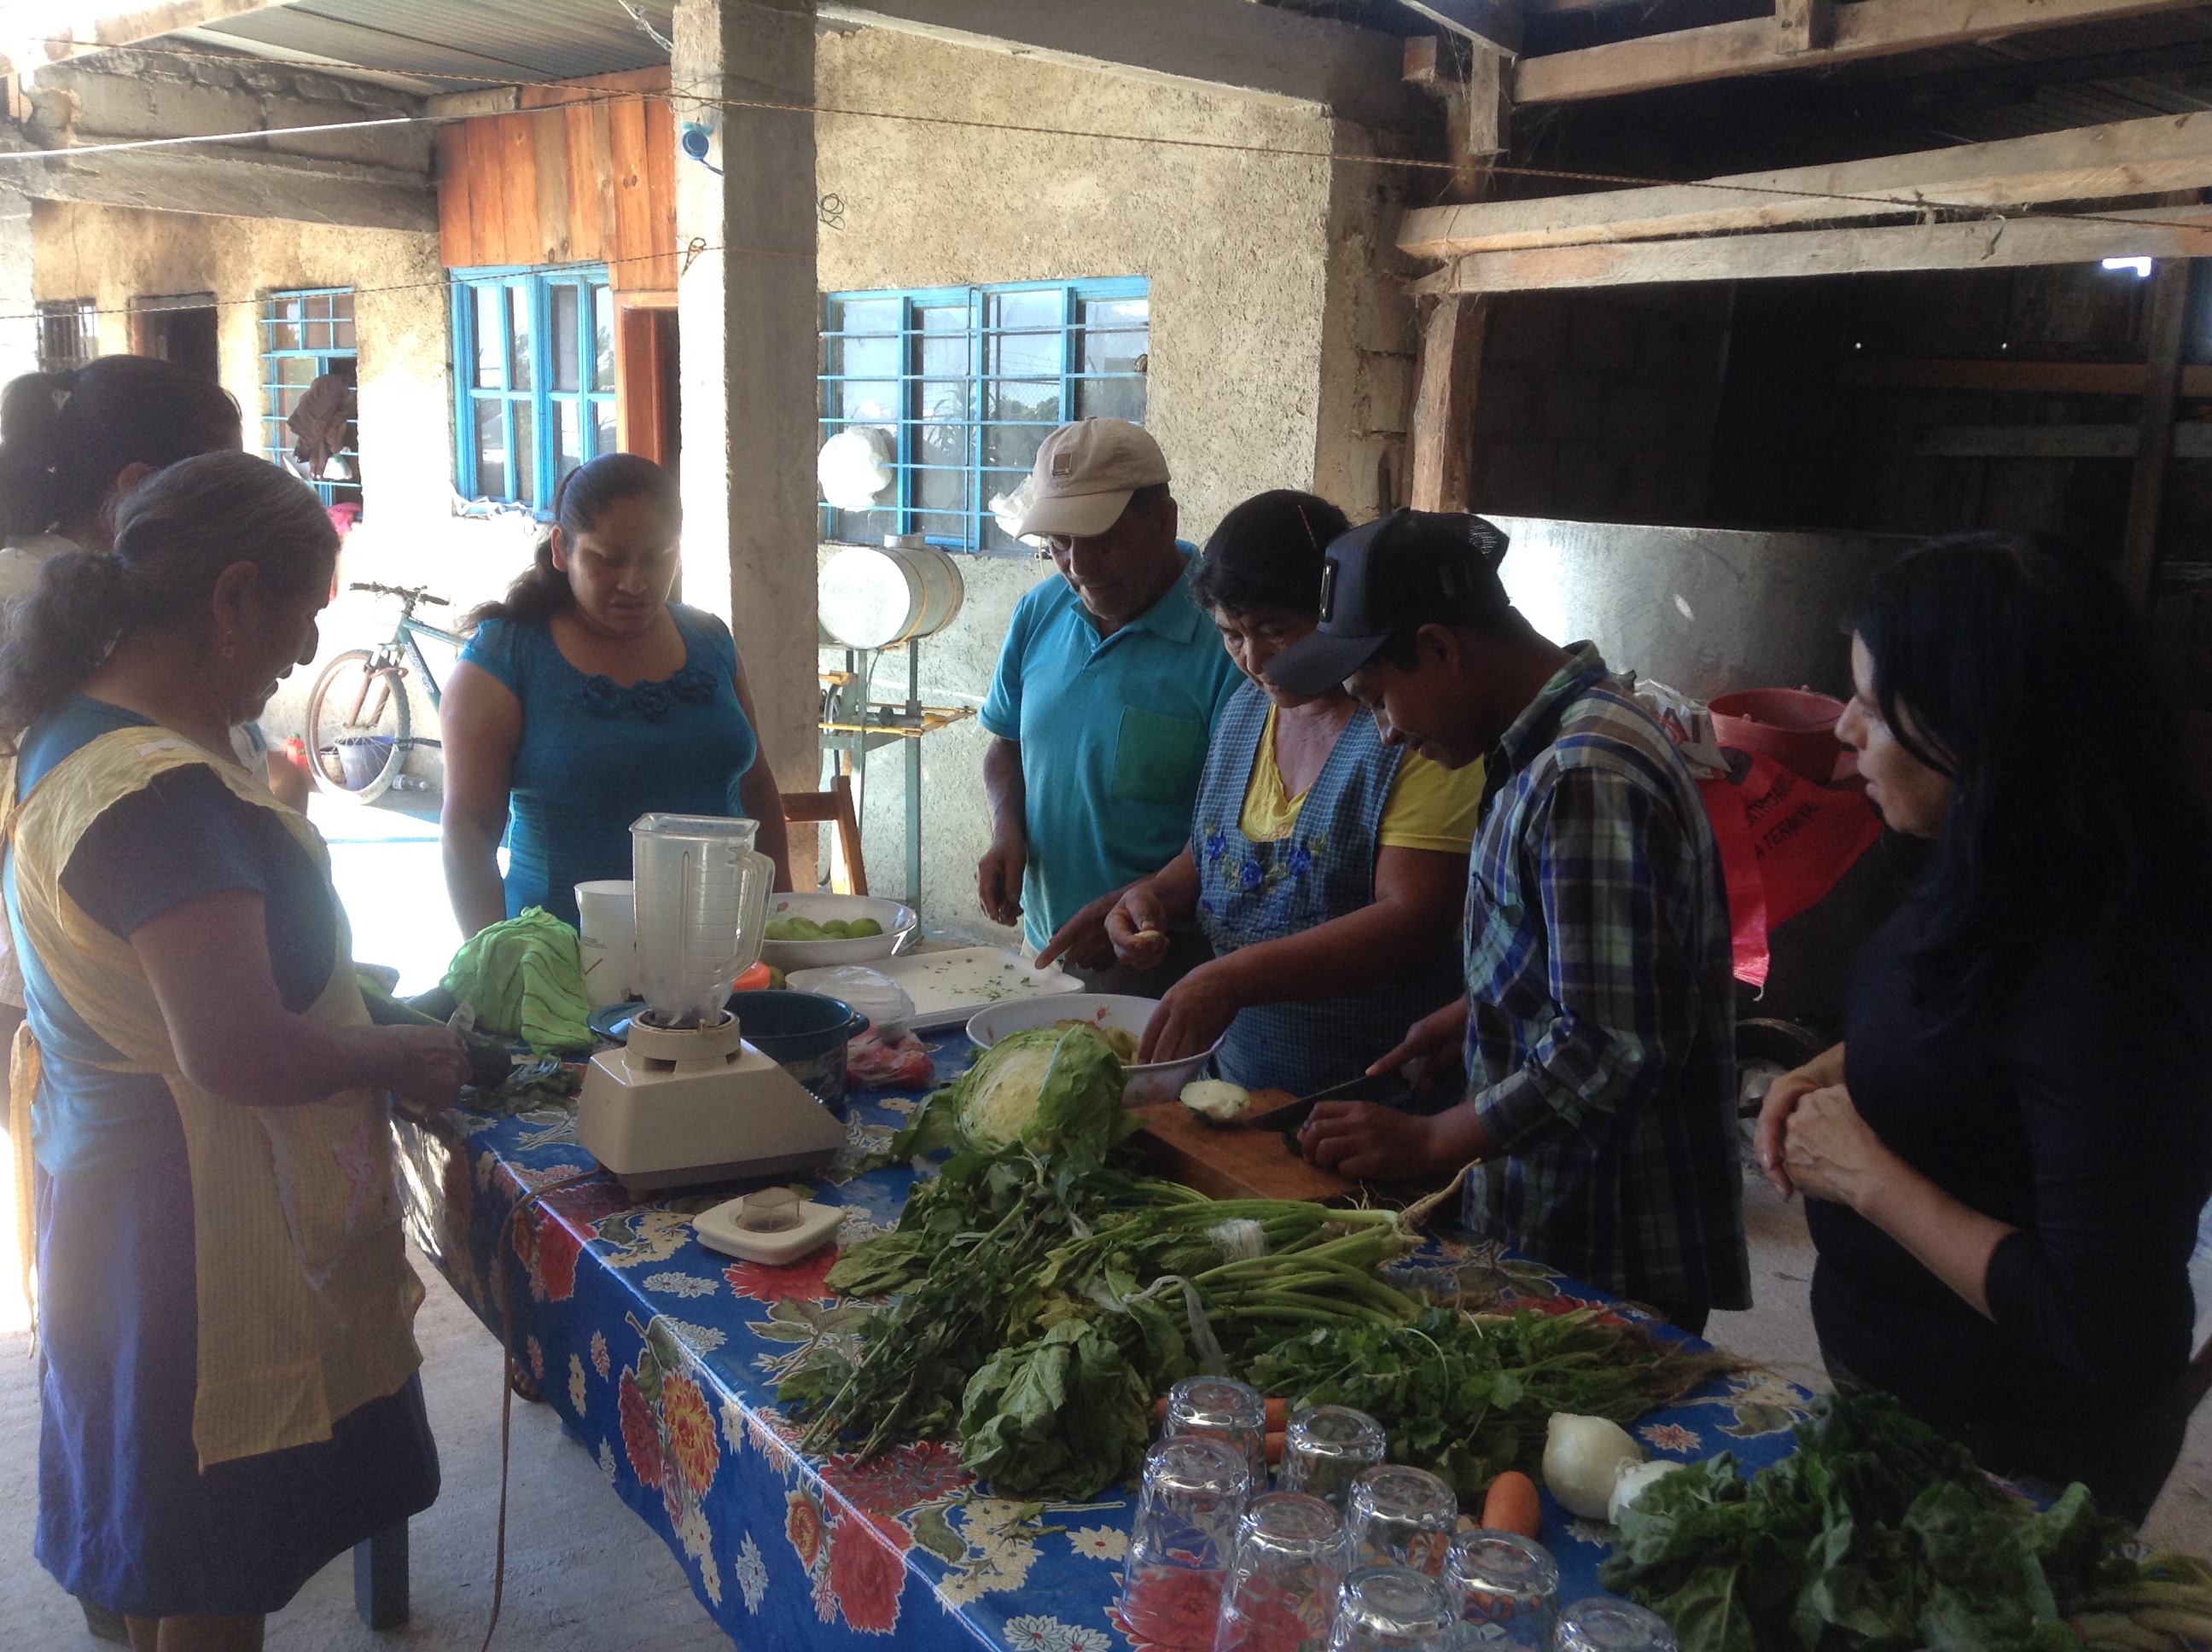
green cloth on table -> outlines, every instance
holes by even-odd
[[[454,957],[442,983],[448,993],[474,1006],[478,1027],[494,1034],[522,1039],[536,1053],[544,1054],[588,1046],[592,1041],[588,1024],[590,1006],[584,987],[577,931],[538,907],[530,907],[515,918],[487,926],[464,944]]]

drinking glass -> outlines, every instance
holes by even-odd
[[[1602,1596],[1583,1599],[1565,1608],[1560,1614],[1553,1645],[1555,1652],[1679,1652],[1677,1638],[1664,1620],[1648,1609],[1623,1600]]]
[[[1451,1544],[1444,1580],[1462,1620],[1472,1631],[1471,1643],[1528,1648],[1536,1652],[1550,1652],[1558,1611],[1558,1564],[1541,1545],[1514,1533],[1480,1529],[1460,1534]]]
[[[1387,1564],[1409,1566],[1433,1578],[1441,1578],[1457,1522],[1457,1500],[1450,1487],[1435,1474],[1411,1466],[1384,1464],[1364,1471],[1355,1479],[1348,1494],[1346,1520],[1362,1565]]]
[[[1317,1496],[1342,1511],[1351,1484],[1361,1473],[1386,1461],[1387,1438],[1381,1424],[1364,1413],[1346,1406],[1322,1406],[1301,1409],[1291,1418],[1286,1432],[1279,1480],[1282,1489]]]
[[[1364,1565],[1351,1572],[1343,1584],[1328,1652],[1446,1652],[1455,1645],[1459,1629],[1449,1599],[1442,1583],[1421,1571],[1397,1565]]]
[[[1251,1474],[1251,1493],[1256,1495],[1266,1489],[1267,1474],[1266,1451],[1266,1401],[1258,1390],[1243,1382],[1224,1377],[1196,1376],[1177,1382],[1170,1391],[1163,1436],[1208,1436],[1229,1441],[1248,1454]]]
[[[1213,1645],[1223,1588],[1251,1485],[1248,1461],[1240,1446],[1212,1437],[1170,1436],[1155,1443],[1147,1455],[1127,1558],[1121,1609],[1131,1636],[1142,1642],[1205,1652]]]
[[[1322,1647],[1328,1632],[1342,1582],[1352,1566],[1352,1544],[1337,1510],[1318,1498],[1292,1491],[1279,1491],[1255,1498],[1240,1522],[1234,1555],[1223,1596],[1213,1652],[1297,1652],[1297,1649]]]

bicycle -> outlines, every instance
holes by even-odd
[[[417,604],[449,606],[448,601],[422,588],[393,587],[373,583],[353,583],[349,589],[399,598],[402,610],[392,637],[374,647],[349,650],[331,659],[311,689],[307,708],[307,736],[312,775],[324,794],[358,804],[369,804],[392,787],[413,747],[439,748],[440,740],[412,736],[407,679],[410,657],[434,708],[441,702],[441,689],[418,641],[424,635],[459,650],[465,638],[413,617]],[[343,748],[354,741],[384,746],[382,759],[364,785],[348,784]]]

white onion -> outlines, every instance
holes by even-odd
[[[1547,1485],[1561,1504],[1577,1516],[1595,1521],[1606,1519],[1614,1485],[1623,1469],[1642,1463],[1644,1455],[1633,1439],[1615,1423],[1604,1418],[1555,1412],[1549,1420],[1542,1469]]]

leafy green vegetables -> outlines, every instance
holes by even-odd
[[[1685,1467],[1651,1485],[1622,1515],[1620,1543],[1599,1575],[1605,1586],[1654,1608],[1672,1625],[1686,1652],[2080,1652],[2082,1639],[2062,1620],[2136,1581],[2134,1564],[2124,1558],[2126,1527],[2102,1517],[2078,1484],[2044,1513],[1992,1486],[1965,1449],[1907,1418],[1889,1396],[1828,1397],[1797,1430],[1796,1452],[1747,1481],[1728,1454]]]
[[[1384,1424],[1391,1460],[1427,1467],[1449,1481],[1463,1498],[1475,1497],[1504,1469],[1534,1470],[1542,1456],[1549,1418],[1557,1412],[1626,1422],[1674,1400],[1734,1363],[1723,1356],[1692,1353],[1652,1339],[1631,1326],[1605,1322],[1595,1309],[1550,1315],[1525,1309],[1511,1315],[1472,1316],[1434,1308],[1405,1326],[1320,1328],[1285,1340],[1253,1360],[1250,1379],[1267,1393],[1286,1396],[1294,1405],[1341,1404],[1366,1412]]]
[[[901,1157],[957,1146],[988,1153],[1019,1146],[1042,1155],[1082,1143],[1098,1154],[1139,1127],[1119,1113],[1122,1068],[1111,1047],[1093,1029],[1079,1024],[1065,1029],[1034,1029],[1012,1034],[980,1054],[963,1078],[925,1100],[892,1147],[892,1155]]]

